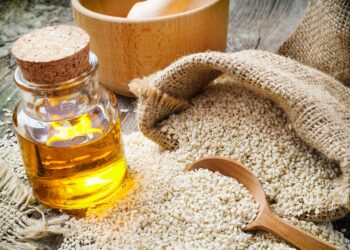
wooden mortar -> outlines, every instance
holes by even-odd
[[[100,63],[99,70],[99,78],[102,84],[108,88],[122,95],[133,96],[128,87],[129,82],[133,79],[146,76],[164,68],[180,57],[189,54],[208,50],[219,51],[224,51],[226,47],[228,23],[229,0],[195,0],[203,3],[200,7],[180,13],[168,16],[141,20],[131,20],[125,18],[130,10],[137,0],[72,0],[73,13],[76,24],[88,32],[91,39],[90,44],[91,50],[97,54]]]

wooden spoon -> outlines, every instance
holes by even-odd
[[[194,8],[197,6],[193,6],[193,0],[146,0],[148,1],[139,2],[134,5],[128,14],[127,18],[132,19],[143,19],[156,17],[165,16],[169,15],[183,12],[189,9],[189,7]]]
[[[271,233],[279,237],[294,246],[300,249],[316,250],[339,249],[334,246],[315,237],[309,233],[302,230],[290,224],[283,220],[271,211],[265,194],[262,186],[258,179],[254,174],[254,173],[240,164],[230,159],[221,157],[205,157],[186,167],[184,171],[191,171],[199,169],[207,169],[214,172],[219,172],[224,175],[235,178],[247,188],[252,194],[255,200],[260,205],[258,214],[254,221],[247,225],[243,230],[248,231],[263,230]]]

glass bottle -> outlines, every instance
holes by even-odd
[[[32,185],[35,197],[43,203],[54,208],[71,210],[91,207],[110,201],[123,187],[128,172],[123,149],[119,116],[116,97],[99,84],[96,73],[98,65],[98,59],[91,51],[89,57],[91,67],[81,75],[68,81],[51,84],[36,84],[25,80],[19,67],[14,74],[14,81],[20,89],[22,98],[15,108],[13,116],[13,123],[19,143],[28,177]]]

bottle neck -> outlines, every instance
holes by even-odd
[[[87,112],[98,104],[101,98],[101,90],[97,81],[93,81],[90,79],[91,82],[89,84],[85,84],[81,88],[77,90],[72,93],[66,93],[62,95],[51,96],[45,96],[36,94],[31,92],[27,92],[22,90],[22,99],[21,104],[24,112],[28,115],[38,120],[51,121],[55,121],[69,119],[76,117]]]
[[[86,72],[75,78],[65,82],[50,84],[38,84],[26,81],[23,76],[19,68],[16,69],[14,76],[15,83],[21,88],[22,98],[21,107],[25,113],[36,120],[51,121],[55,121],[73,118],[87,112],[92,108],[97,105],[101,97],[102,89],[99,85],[96,72],[98,64],[97,57],[92,53],[90,53],[90,60],[91,68]]]

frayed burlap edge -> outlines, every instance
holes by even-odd
[[[291,60],[268,52],[258,51],[244,51],[231,54],[214,52],[202,53],[188,56],[181,59],[164,70],[149,78],[133,81],[130,85],[131,91],[139,98],[138,105],[138,122],[140,130],[149,138],[167,149],[174,149],[178,146],[178,142],[164,133],[158,123],[174,113],[181,111],[188,107],[191,99],[203,90],[217,76],[224,73],[235,79],[232,84],[245,88],[273,101],[285,111],[299,137],[325,155],[339,164],[342,174],[338,187],[329,198],[331,206],[325,207],[320,204],[318,209],[299,216],[303,219],[314,221],[330,221],[343,217],[349,212],[350,206],[350,140],[349,136],[350,132],[349,124],[342,124],[343,120],[350,121],[349,113],[336,115],[350,105],[350,91],[344,86],[333,78],[321,72],[303,65]],[[336,110],[326,102],[336,103]],[[321,96],[313,92],[321,90]],[[310,121],[310,116],[316,118]],[[326,91],[323,97],[322,90]],[[314,126],[318,127],[313,130]]]
[[[37,241],[40,239],[48,236],[52,234],[63,234],[65,231],[63,227],[65,221],[69,220],[69,216],[62,214],[48,217],[46,213],[49,210],[36,203],[35,199],[30,188],[24,185],[2,160],[0,160],[0,223],[1,227],[0,238],[0,249],[41,249],[44,247]]]

